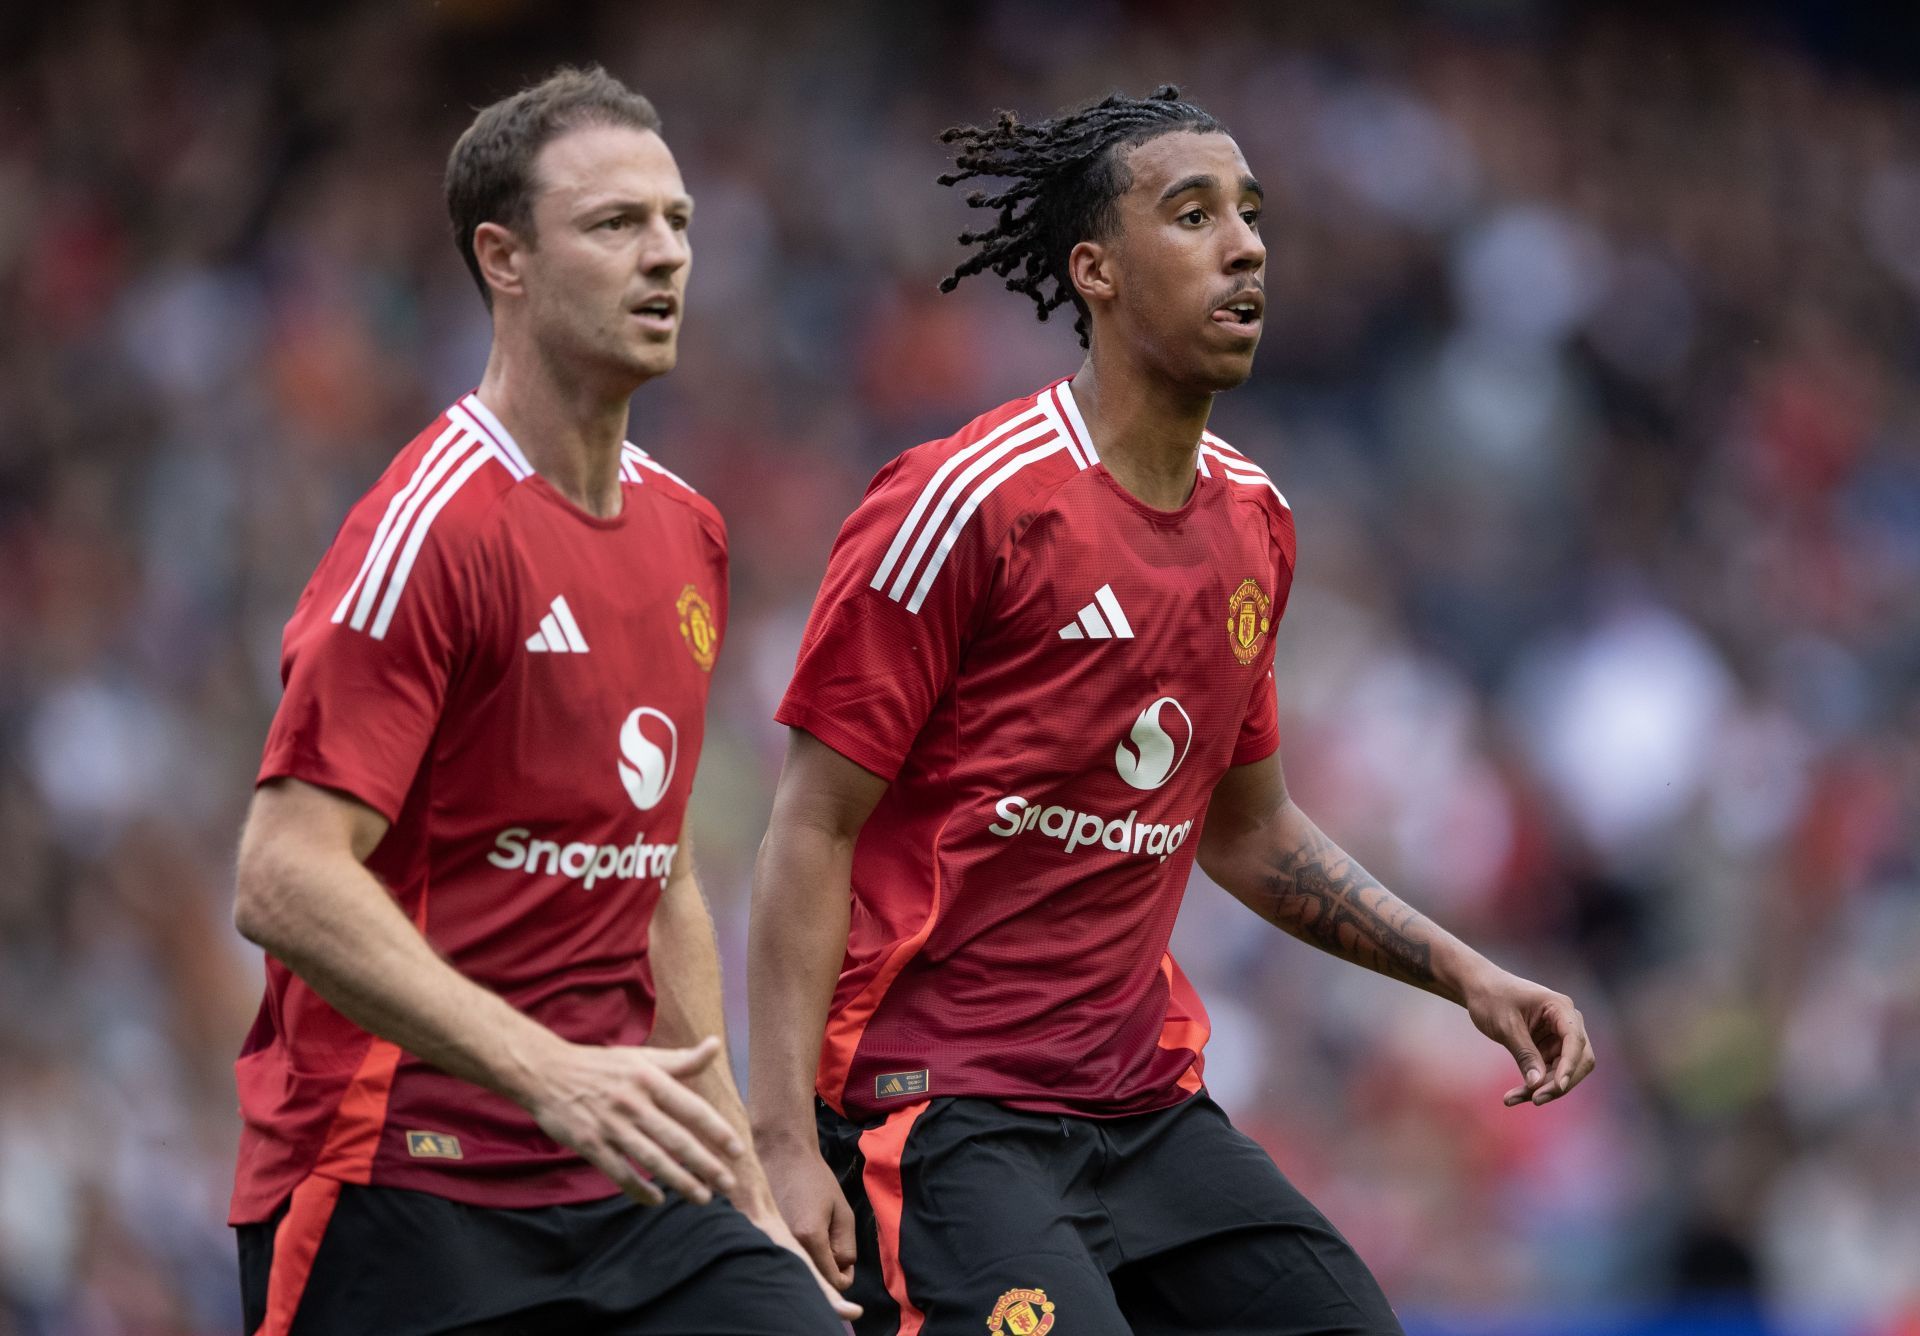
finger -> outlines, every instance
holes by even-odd
[[[647,1050],[653,1064],[658,1068],[678,1078],[696,1074],[707,1067],[720,1052],[720,1042],[716,1036],[708,1036],[689,1048]]]
[[[657,1108],[649,1108],[640,1113],[639,1124],[640,1128],[680,1165],[695,1175],[716,1192],[730,1192],[735,1186],[735,1177],[725,1164],[689,1131]]]
[[[833,1274],[836,1286],[843,1290],[849,1287],[853,1278],[853,1269],[857,1255],[853,1214],[842,1193],[835,1190],[831,1207],[829,1233],[834,1270]]]
[[[656,1067],[644,1080],[653,1105],[672,1120],[695,1134],[710,1147],[731,1159],[744,1154],[745,1146],[737,1130],[702,1096]]]
[[[817,1268],[809,1262],[809,1269],[836,1316],[843,1320],[851,1322],[862,1316],[864,1310],[843,1295],[821,1275]]]
[[[1510,1107],[1527,1098],[1542,1081],[1545,1066],[1538,1052],[1527,1038],[1515,1039],[1504,1040],[1523,1076],[1523,1084],[1507,1092],[1504,1102]]]
[[[708,1187],[674,1160],[667,1152],[643,1132],[633,1126],[616,1126],[609,1133],[609,1138],[617,1149],[630,1160],[649,1171],[658,1186],[665,1187],[698,1204],[706,1204],[712,1200],[712,1194]]]
[[[1564,1086],[1560,1093],[1564,1095],[1583,1081],[1594,1069],[1595,1063],[1591,1042],[1583,1027],[1578,1038],[1578,1050],[1573,1061]]]
[[[794,1228],[795,1236],[817,1274],[834,1278],[837,1286],[844,1288],[844,1283],[840,1279],[840,1269],[834,1259],[832,1246],[829,1240],[829,1221],[822,1220]]]
[[[630,1198],[645,1206],[658,1206],[664,1201],[664,1195],[657,1186],[636,1172],[631,1162],[615,1148],[602,1142],[578,1147],[582,1156],[604,1173]]]
[[[1575,1071],[1585,1050],[1584,1026],[1578,1013],[1564,1014],[1556,1012],[1550,1017],[1556,1029],[1555,1044],[1558,1050],[1558,1058],[1549,1077],[1535,1092],[1533,1098],[1537,1106],[1564,1095],[1572,1086]]]

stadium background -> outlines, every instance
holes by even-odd
[[[1369,1257],[1415,1333],[1916,1333],[1920,1328],[1920,138],[1913,28],[1823,8],[1320,4],[578,5],[455,0],[250,14],[242,5],[81,4],[0,9],[0,1211],[0,1334],[218,1333],[236,1328],[232,1247],[222,1221],[236,1127],[229,1065],[258,995],[259,957],[232,932],[230,851],[275,696],[278,631],[345,508],[420,423],[479,377],[488,329],[443,221],[440,166],[471,109],[566,60],[599,59],[655,99],[701,210],[681,369],[638,397],[631,434],[717,499],[733,526],[735,590],[695,819],[742,1039],[744,896],[783,740],[769,720],[835,527],[884,457],[1077,365],[1069,330],[986,281],[938,298],[965,209],[934,182],[945,124],[1176,79],[1231,126],[1268,190],[1269,326],[1253,383],[1221,401],[1215,427],[1271,469],[1297,509],[1302,562],[1279,647],[1288,772],[1305,807],[1390,884],[1505,963],[1570,991],[1586,1009],[1602,1064],[1578,1096],[1546,1111],[1501,1109],[1509,1062],[1454,1009],[1280,938],[1197,878],[1175,948],[1214,1008],[1213,1089]]]

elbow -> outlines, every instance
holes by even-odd
[[[283,916],[281,889],[284,879],[273,852],[250,834],[243,839],[236,866],[233,926],[242,937],[268,951],[273,952],[279,937]]]

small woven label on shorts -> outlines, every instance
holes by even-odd
[[[456,1160],[463,1159],[463,1152],[457,1137],[450,1134],[422,1131],[408,1131],[406,1135],[409,1154],[414,1157]]]
[[[885,1099],[913,1095],[922,1095],[927,1093],[929,1086],[929,1068],[912,1071],[886,1074],[875,1077],[875,1099]]]

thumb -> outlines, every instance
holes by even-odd
[[[720,1042],[716,1036],[707,1036],[694,1046],[674,1049],[659,1049],[654,1051],[654,1064],[670,1075],[677,1077],[692,1075],[706,1068],[720,1052]]]
[[[1545,1066],[1539,1054],[1528,1038],[1506,1040],[1506,1045],[1512,1054],[1523,1077],[1523,1084],[1507,1092],[1503,1101],[1508,1107],[1528,1099],[1543,1078]]]

